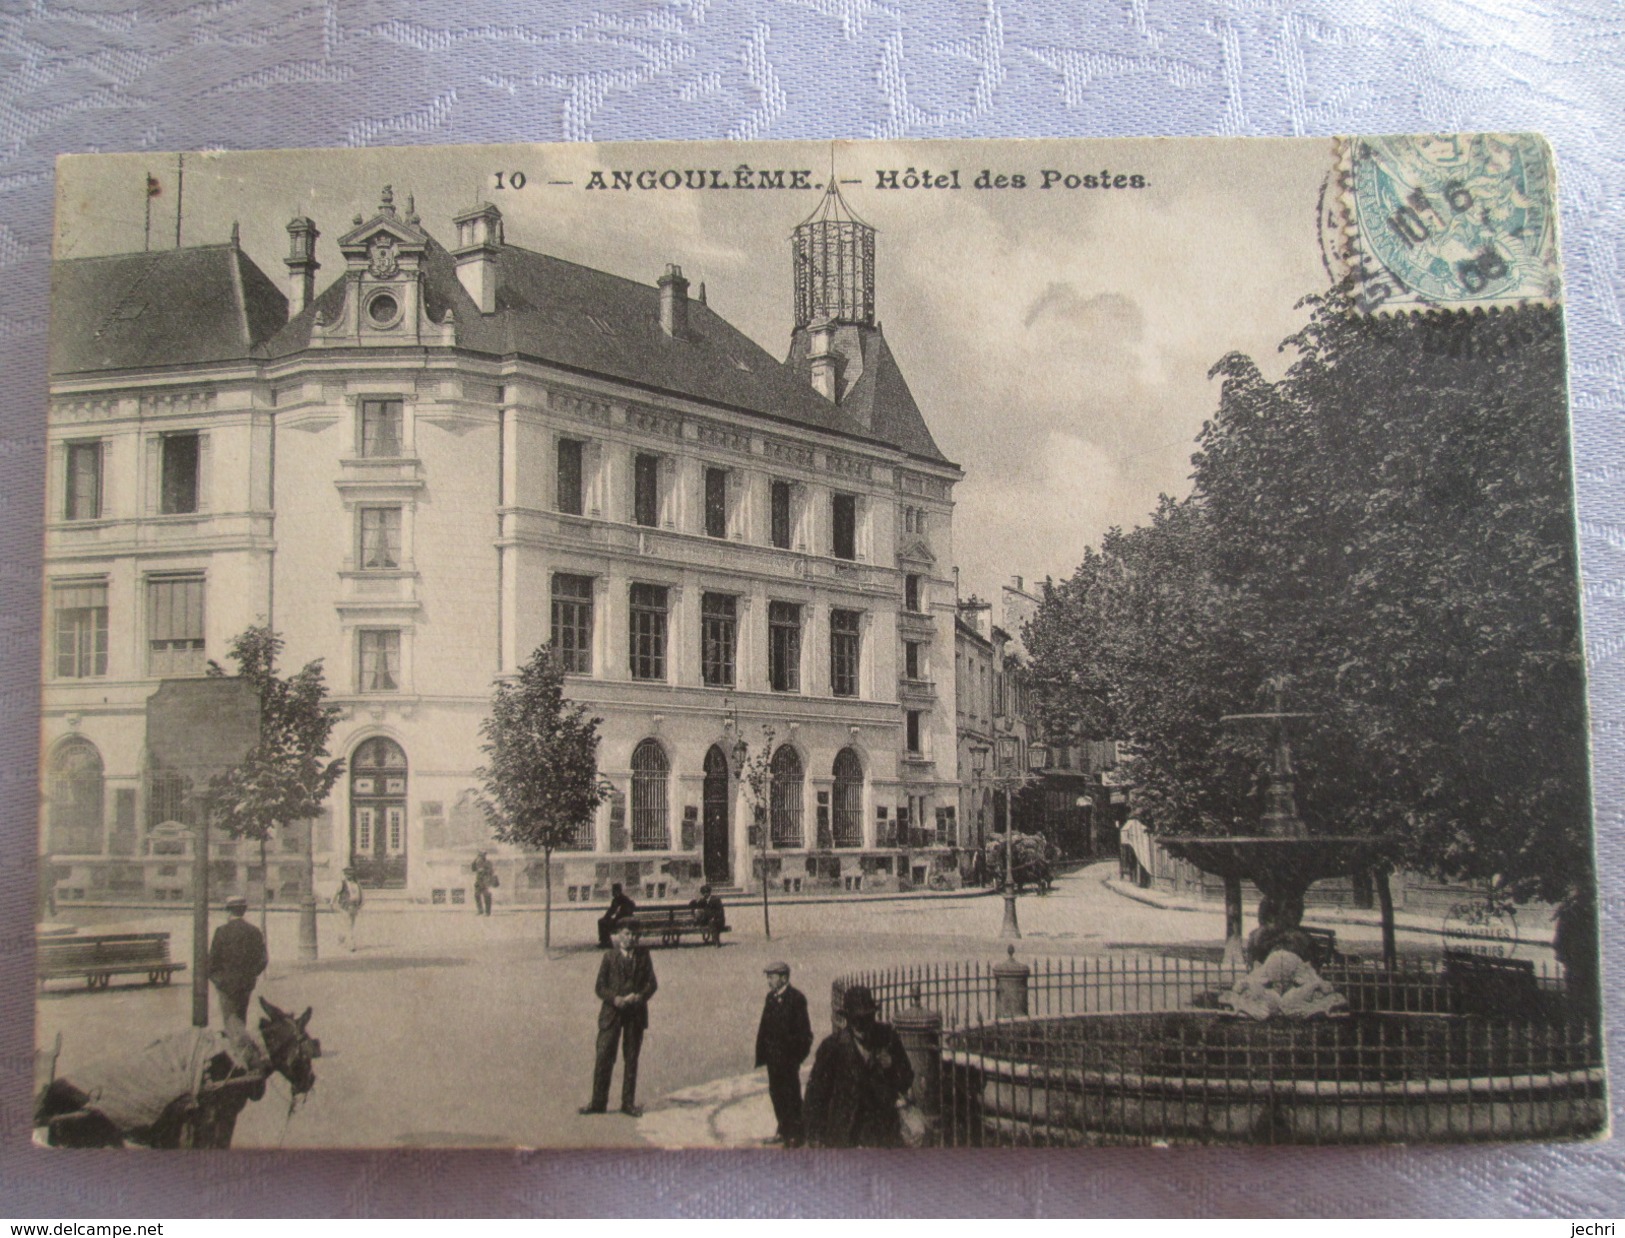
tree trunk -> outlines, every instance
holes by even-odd
[[[1382,955],[1385,969],[1393,970],[1397,962],[1397,950],[1395,930],[1394,907],[1390,883],[1390,872],[1385,863],[1376,867],[1372,874],[1380,909]]]
[[[1225,875],[1223,879],[1225,936],[1223,960],[1226,965],[1240,966],[1245,964],[1245,932],[1242,884],[1240,877]]]
[[[270,887],[267,859],[268,836],[259,838],[259,851],[261,878],[261,907],[260,926],[262,937],[268,938],[268,907]]]
[[[551,848],[544,848],[544,954],[551,951],[551,918],[552,896],[551,871]]]

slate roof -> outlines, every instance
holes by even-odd
[[[236,245],[226,244],[63,260],[54,263],[49,368],[54,375],[199,364],[248,359],[287,322],[287,298]]]
[[[659,326],[659,288],[511,245],[499,248],[496,311],[483,316],[458,280],[453,257],[430,236],[424,258],[424,304],[433,321],[455,314],[459,348],[495,356],[520,356],[778,420],[886,445],[945,464],[881,334],[865,331],[865,373],[840,407],[815,392],[796,364],[796,343],[789,361],[780,362],[706,306],[690,298],[688,336],[672,339]],[[286,299],[248,257],[229,245],[59,261],[53,297],[52,372],[56,374],[294,355],[308,346],[317,313],[336,320],[346,297],[347,275],[334,280],[294,319],[286,319]],[[870,410],[869,430],[853,414],[854,408]]]

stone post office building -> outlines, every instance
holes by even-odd
[[[493,683],[550,640],[570,671],[567,693],[601,717],[600,771],[616,790],[572,849],[554,855],[555,900],[599,900],[617,880],[641,897],[686,897],[699,882],[753,889],[764,869],[775,890],[866,890],[952,878],[957,843],[951,489],[962,473],[938,449],[876,321],[875,235],[831,190],[791,239],[795,327],[783,362],[710,311],[676,264],[645,284],[514,245],[495,206],[479,205],[446,222],[445,241],[389,190],[338,239],[345,267],[324,282],[315,255],[320,220],[292,219],[281,287],[233,239],[223,244],[58,261],[54,276],[47,514],[42,848],[59,902],[188,899],[186,809],[150,769],[144,710],[160,679],[199,675],[246,626],[268,622],[285,636],[284,672],[320,656],[341,718],[330,749],[349,766],[314,826],[319,889],[328,893],[346,862],[375,890],[435,904],[466,901],[473,852],[490,844],[473,777]],[[735,769],[737,741],[760,746],[765,725],[777,735],[769,837],[756,839]],[[216,841],[215,891],[259,886],[258,846]],[[540,858],[494,847],[506,901],[541,901]],[[304,844],[297,830],[274,842],[266,884],[282,899],[299,895]]]

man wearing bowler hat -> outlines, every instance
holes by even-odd
[[[265,940],[260,930],[245,919],[249,900],[236,895],[224,903],[230,918],[217,929],[213,937],[208,962],[208,977],[218,993],[224,1029],[238,1039],[245,1035],[248,1005],[259,977],[269,964]]]
[[[845,1026],[824,1039],[818,1049],[806,1092],[805,1125],[809,1145],[834,1148],[902,1146],[902,1137],[897,1105],[913,1082],[913,1071],[902,1042],[891,1025],[877,1020],[877,1003],[868,987],[855,986],[847,990],[842,1001]]]
[[[766,1067],[770,1094],[777,1122],[777,1134],[767,1142],[798,1148],[804,1142],[800,1069],[812,1047],[813,1035],[805,996],[790,984],[790,968],[786,962],[773,962],[764,969],[768,984],[768,991],[757,1034],[755,1064]]]

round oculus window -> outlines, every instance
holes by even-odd
[[[392,325],[400,315],[400,305],[392,294],[380,293],[371,298],[367,305],[367,313],[374,326],[385,327]]]

